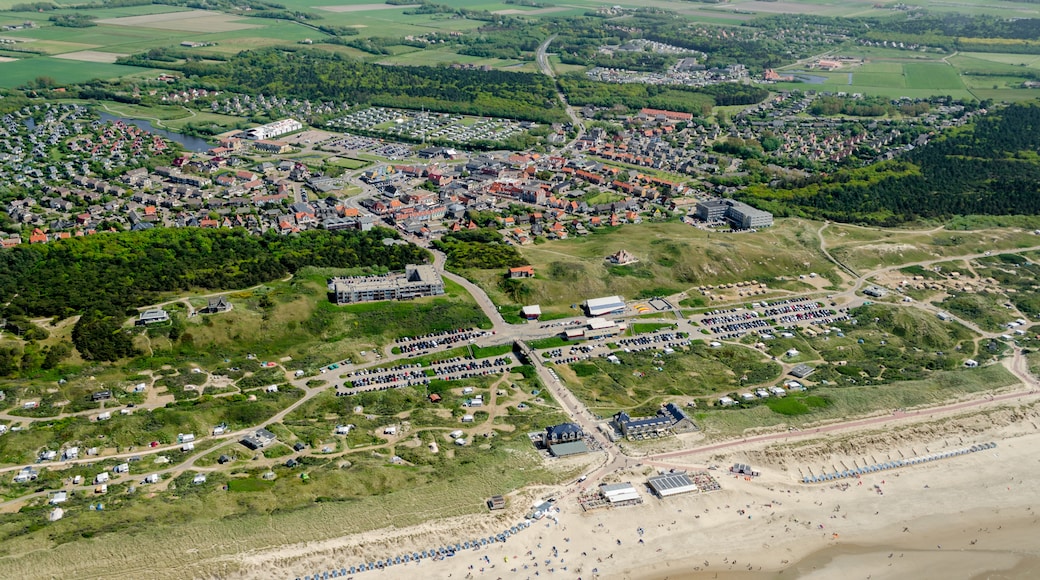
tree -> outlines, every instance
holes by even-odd
[[[76,322],[72,334],[72,342],[85,360],[114,361],[136,354],[129,332],[121,327],[120,322],[113,316],[92,308]]]
[[[45,352],[42,368],[47,370],[55,368],[71,354],[72,346],[68,343],[63,341],[47,348]]]

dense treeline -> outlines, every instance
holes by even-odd
[[[637,83],[619,84],[595,81],[579,73],[573,73],[559,78],[559,85],[566,95],[569,102],[574,105],[591,105],[603,107],[623,106],[632,109],[648,107],[691,113],[697,115],[708,115],[714,105],[748,105],[757,103],[768,97],[768,91],[756,86],[739,83],[723,83],[699,87],[692,87],[673,85],[649,85]]]
[[[475,268],[482,269],[494,269],[520,266],[528,263],[515,247],[505,243],[500,233],[491,227],[474,230],[466,230],[447,234],[434,242],[434,246],[447,254],[449,266],[453,269]]]
[[[426,251],[412,245],[383,245],[382,240],[395,234],[388,230],[330,232],[317,230],[286,237],[273,234],[254,236],[244,230],[166,229],[155,229],[147,231],[96,235],[57,241],[47,244],[22,246],[0,251],[0,302],[7,303],[6,315],[64,316],[97,310],[107,315],[123,314],[127,309],[154,303],[161,293],[196,288],[221,289],[246,287],[284,277],[305,266],[336,267],[381,266],[398,270],[410,263],[422,263],[427,257]]]
[[[342,101],[413,109],[424,108],[446,112],[514,118],[545,122],[566,121],[566,116],[557,98],[552,81],[543,75],[513,72],[464,70],[442,67],[419,67],[385,66],[355,61],[343,56],[316,50],[299,50],[291,51],[271,49],[244,52],[223,63],[188,62],[180,67],[185,74],[202,82],[240,92],[274,94],[316,100]]]
[[[970,214],[1040,214],[1040,104],[1014,104],[999,112],[979,118],[970,128],[937,138],[928,144],[913,150],[900,159],[862,168],[788,182],[776,188],[757,186],[744,191],[740,196],[758,198],[770,209],[785,214],[803,214],[843,221],[859,221],[890,225],[922,218],[932,218]]]
[[[58,27],[81,28],[98,26],[94,21],[96,17],[84,14],[59,14],[49,17],[48,20]]]

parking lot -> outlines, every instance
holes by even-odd
[[[449,381],[498,374],[517,364],[513,357],[505,357],[478,359],[467,357],[456,357],[426,365],[419,363],[409,363],[387,368],[363,369],[343,374],[344,383],[337,388],[337,396],[349,395],[361,391],[382,390],[406,386],[427,385],[434,379]]]
[[[617,345],[626,352],[640,352],[648,350],[659,350],[674,349],[691,345],[691,340],[683,333],[677,333],[673,331],[660,331],[628,338],[616,339],[618,338],[599,339],[582,342],[571,346],[548,349],[541,351],[541,356],[558,365],[567,364],[597,357],[606,357],[616,350],[608,346],[609,342]]]
[[[698,322],[719,338],[727,339],[738,338],[752,331],[763,331],[777,327],[788,327],[804,324],[829,324],[847,319],[847,315],[837,312],[814,300],[807,298],[786,299],[767,303],[754,303],[753,309],[735,308],[708,312]]]
[[[396,340],[396,347],[403,353],[415,353],[440,347],[451,346],[471,342],[479,338],[491,335],[492,332],[471,328],[469,329],[458,329],[433,333],[418,337],[401,337]]]
[[[412,156],[413,148],[403,143],[389,142],[380,139],[351,135],[335,136],[319,144],[323,149],[345,154],[352,154],[360,152],[368,153],[394,160],[407,158]]]

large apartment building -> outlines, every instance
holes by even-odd
[[[405,300],[419,297],[441,295],[445,293],[443,280],[432,265],[407,265],[404,273],[392,273],[380,276],[336,277],[329,280],[328,285],[330,300],[337,304],[344,304],[388,300]]]
[[[709,222],[723,220],[728,221],[734,229],[756,229],[773,225],[773,215],[769,212],[757,209],[747,204],[738,201],[727,199],[716,199],[696,203],[695,214],[697,218]]]

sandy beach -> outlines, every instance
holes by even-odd
[[[400,577],[517,579],[556,578],[656,580],[683,578],[733,580],[863,578],[1015,579],[1040,577],[1040,461],[1037,404],[1023,406],[1006,406],[968,415],[900,425],[878,430],[736,449],[723,455],[684,458],[692,471],[718,464],[712,473],[721,484],[721,491],[657,499],[646,491],[644,481],[662,468],[646,465],[609,475],[605,482],[631,481],[644,497],[641,505],[583,511],[576,500],[579,484],[523,492],[511,498],[507,511],[335,539],[317,544],[287,546],[237,558],[243,578],[294,578],[491,534],[515,524],[540,498],[555,497],[559,512],[536,522],[507,541],[438,561],[427,560],[356,574],[356,578]],[[994,449],[825,484],[801,484],[803,469],[884,456],[957,448],[990,441],[998,444]],[[749,462],[763,473],[757,478],[736,477],[725,470],[736,461]]]

